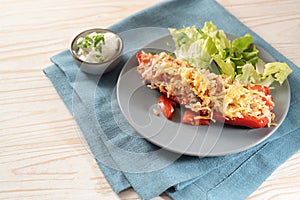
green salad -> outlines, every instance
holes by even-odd
[[[216,73],[224,74],[231,76],[232,80],[238,80],[242,82],[269,86],[274,82],[279,82],[281,85],[287,77],[292,71],[286,63],[278,62],[265,63],[259,56],[259,51],[254,43],[251,35],[249,34],[237,38],[231,41],[227,38],[226,34],[223,30],[219,30],[212,22],[206,22],[202,28],[197,28],[196,26],[188,27],[184,27],[181,29],[168,28],[175,43],[176,50],[174,52],[177,58],[183,59],[187,60],[190,64],[196,68],[204,68]],[[217,73],[212,67],[212,61],[217,65]]]

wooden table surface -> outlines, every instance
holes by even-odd
[[[113,199],[132,200],[139,199],[134,191],[129,190],[117,195],[113,192],[103,176],[83,139],[78,127],[50,82],[43,73],[43,69],[51,64],[49,58],[55,54],[68,48],[71,38],[80,31],[91,27],[106,27],[135,12],[159,2],[159,0],[122,0],[117,1],[99,0],[89,0],[85,1],[67,0],[56,1],[48,0],[0,0],[0,97],[0,199],[36,199],[40,200],[49,199]],[[217,1],[244,23],[296,64],[300,67],[300,1],[250,0],[219,0]],[[255,200],[264,199],[300,199],[300,152],[298,152],[272,174],[248,199]],[[169,199],[165,195],[154,199]]]

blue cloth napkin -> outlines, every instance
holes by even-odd
[[[86,74],[80,71],[71,56],[69,51],[64,51],[51,58],[53,65],[45,69],[45,73],[51,81],[65,104],[76,120],[98,164],[112,188],[117,193],[131,187],[135,190],[142,199],[150,199],[164,192],[174,199],[244,199],[248,196],[279,166],[297,151],[300,146],[300,116],[298,111],[300,107],[299,95],[300,83],[300,70],[292,63],[229,13],[224,8],[214,1],[208,0],[188,0],[184,1],[165,1],[126,18],[109,28],[118,33],[123,33],[132,29],[143,27],[161,27],[166,28],[170,27],[179,28],[193,25],[202,26],[205,21],[213,21],[219,28],[235,35],[243,35],[248,32],[253,35],[255,42],[269,52],[277,61],[287,62],[294,72],[288,77],[291,89],[291,100],[289,112],[283,123],[272,136],[262,143],[252,148],[242,152],[224,156],[199,158],[200,157],[183,156],[161,149],[138,136],[135,131],[127,122],[121,113],[117,102],[115,88],[119,73],[127,59],[133,55],[135,49],[159,37],[162,33],[147,32],[139,34],[138,40],[124,41],[127,48],[121,62],[115,70],[100,77]]]

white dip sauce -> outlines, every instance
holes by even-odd
[[[84,40],[85,37],[80,37],[77,41],[78,50],[76,52],[79,58],[84,61],[92,63],[98,63],[105,62],[111,59],[116,55],[119,50],[120,46],[120,40],[118,36],[112,33],[108,32],[104,33],[102,33],[104,37],[104,42],[102,41],[99,42],[96,48],[95,48],[93,44],[91,44],[88,46],[82,47],[84,46],[78,44]],[[93,39],[96,35],[101,35],[101,33],[98,33],[94,32],[87,35],[88,37]],[[93,40],[91,40],[91,42],[96,42]],[[99,50],[99,45],[101,46]]]

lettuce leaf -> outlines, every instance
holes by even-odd
[[[235,78],[240,81],[246,83],[260,83],[261,81],[261,75],[256,70],[252,64],[248,63],[243,66],[239,66],[238,68],[240,68],[242,72],[243,73],[238,74]]]
[[[169,30],[175,43],[176,48],[175,53],[176,57],[187,60],[190,64],[197,68],[205,68],[205,69],[209,68],[212,61],[212,55],[216,54],[226,48],[230,48],[230,42],[227,38],[225,32],[221,30],[218,30],[216,26],[211,22],[205,22],[203,29],[197,29],[196,26],[189,27],[185,27],[182,29],[177,30],[169,27]]]
[[[231,76],[232,80],[236,79],[242,82],[265,85],[270,86],[274,81],[278,81],[281,85],[287,77],[292,71],[286,63],[274,62],[265,64],[259,57],[259,52],[253,42],[253,38],[249,33],[230,41],[227,37],[224,31],[219,29],[211,22],[206,22],[202,28],[198,28],[195,26],[179,29],[169,28],[169,30],[175,43],[176,49],[174,53],[177,58],[183,59],[187,60],[190,64],[196,68],[203,68],[213,71],[212,62],[216,63],[219,73]]]
[[[275,81],[280,82],[278,83],[283,84],[284,81],[292,71],[286,63],[278,62],[273,62],[265,64],[264,70],[262,74],[257,70],[255,68],[252,64],[245,64],[244,66],[240,66],[241,70],[242,68],[242,73],[236,76],[236,80],[246,83],[260,84],[261,85],[269,86]]]
[[[249,34],[244,35],[243,37],[237,38],[232,41],[232,46],[230,47],[235,48],[236,48],[243,51],[247,49],[253,42],[253,39],[251,35]]]
[[[233,63],[228,59],[227,60],[223,60],[219,54],[215,54],[217,55],[213,55],[213,58],[216,63],[220,73],[223,74],[225,74],[229,76],[233,79],[234,79],[235,75],[235,67]]]
[[[253,39],[251,35],[247,34],[242,37],[237,38],[232,41],[232,44],[230,50],[230,55],[228,55],[228,56],[233,63],[237,66],[243,66],[248,63],[250,63],[254,66],[257,64],[259,59],[258,54],[259,52],[256,47],[253,43]],[[236,69],[236,74],[238,74],[242,73],[241,68],[239,67],[237,68]]]
[[[271,63],[267,63],[265,66],[264,73],[263,71],[262,79],[265,79],[271,77],[276,81],[278,81],[281,85],[284,81],[292,71],[286,63],[280,62],[273,62]]]

